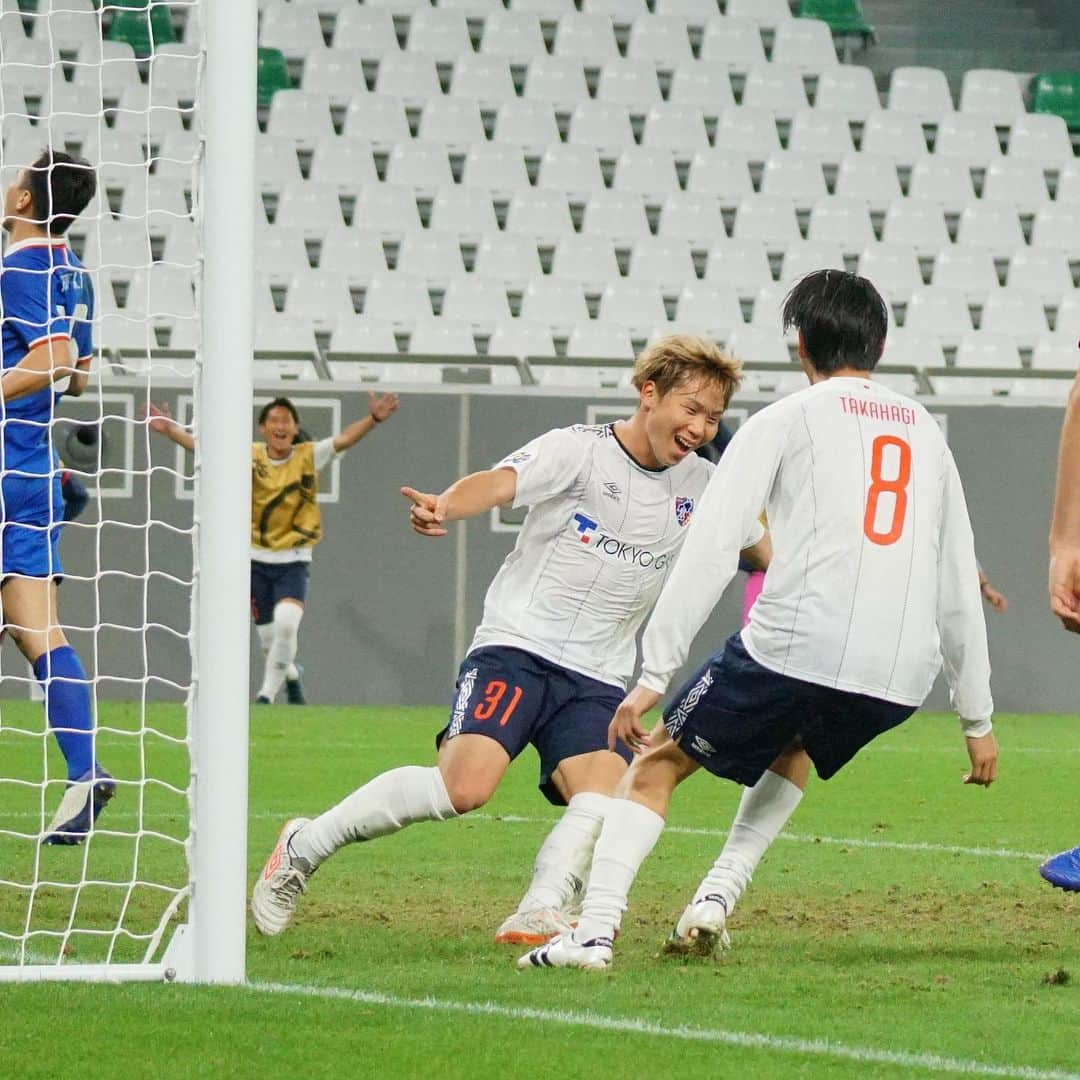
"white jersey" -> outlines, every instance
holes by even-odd
[[[486,596],[483,617],[469,649],[500,644],[524,649],[561,666],[623,688],[636,665],[636,633],[656,599],[687,533],[688,523],[715,467],[693,453],[670,468],[651,470],[640,466],[620,444],[611,426],[578,426],[547,432],[495,465],[514,469],[518,476],[514,505],[530,507],[515,546],[492,581]],[[761,537],[762,529],[749,530],[751,544]]]
[[[988,732],[992,707],[988,650],[971,528],[957,468],[940,428],[921,405],[867,378],[829,378],[767,407],[750,419],[734,437],[698,510],[681,559],[656,607],[643,641],[643,684],[661,693],[685,659],[691,641],[735,572],[742,531],[765,508],[773,543],[773,560],[741,638],[749,654],[765,668],[803,680],[913,706],[922,705],[944,660],[954,704],[969,735]]]

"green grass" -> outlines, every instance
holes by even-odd
[[[638,877],[611,973],[517,972],[514,951],[494,946],[491,935],[527,883],[533,855],[556,812],[536,791],[536,759],[524,755],[482,814],[347,849],[320,869],[288,934],[271,940],[249,933],[248,971],[251,982],[363,992],[365,998],[313,997],[254,988],[14,986],[0,987],[0,1073],[23,1077],[51,1076],[74,1063],[69,1038],[130,1075],[243,1077],[248,1075],[494,1077],[530,1072],[542,1076],[910,1076],[914,1061],[893,1065],[788,1049],[774,1040],[825,1039],[845,1047],[949,1057],[990,1066],[1080,1072],[1080,897],[1049,889],[1037,876],[1035,858],[904,848],[917,844],[1038,854],[1080,841],[1080,717],[1001,717],[1002,779],[989,791],[964,787],[962,741],[952,719],[926,714],[880,740],[828,785],[813,781],[786,838],[774,845],[730,924],[734,947],[720,962],[663,958],[658,945],[720,844],[740,795],[735,785],[697,776],[677,795],[668,830]],[[286,815],[319,811],[388,766],[432,760],[431,738],[444,716],[443,709],[264,709],[253,711],[249,879],[254,877]],[[63,930],[77,898],[80,926],[113,926],[121,913],[130,933],[148,933],[166,902],[155,890],[123,888],[133,878],[182,885],[185,825],[182,796],[161,787],[146,793],[146,822],[160,837],[98,837],[83,849],[40,849],[29,839],[0,834],[0,879],[25,880],[35,867],[51,884],[35,893],[0,885],[0,930]],[[39,717],[34,706],[6,703],[0,733],[0,760],[6,778],[39,779],[43,749]],[[772,1036],[774,1043],[752,1047],[514,1015],[512,1010],[558,1011],[679,1028]],[[137,712],[113,705],[105,714],[102,757],[121,777],[138,776]],[[161,734],[145,740],[154,774],[184,785],[184,755],[169,739],[181,730],[179,712],[166,706],[150,713]],[[39,829],[43,802],[37,789],[0,782],[0,828],[30,832]],[[101,825],[131,829],[138,789],[126,786],[107,811]],[[102,938],[74,934],[67,943],[71,960],[95,960],[107,945]],[[501,1010],[487,1015],[416,1004],[427,997],[444,1003],[492,1003]],[[133,960],[144,945],[122,940],[114,956]],[[57,949],[58,938],[34,938],[34,950]],[[116,884],[73,889],[84,876]],[[61,777],[53,748],[49,767]]]

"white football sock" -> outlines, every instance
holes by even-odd
[[[750,882],[754,871],[766,851],[799,805],[803,792],[797,785],[774,772],[766,771],[757,784],[744,790],[739,808],[721,853],[700,884],[694,897],[695,902],[710,894],[724,897],[728,915],[732,912],[735,904]]]
[[[296,604],[282,601],[275,606],[272,626],[273,634],[268,654],[263,683],[258,694],[273,702],[296,656],[298,645],[298,633],[304,610]]]
[[[546,908],[565,910],[582,881],[587,878],[597,838],[603,826],[604,818],[612,801],[611,797],[597,793],[585,792],[572,797],[562,817],[547,836],[535,859],[532,881],[517,910],[523,912]]]
[[[575,940],[582,943],[598,937],[612,938],[626,908],[628,893],[642,863],[655,845],[664,827],[664,819],[647,807],[627,799],[613,798],[606,815],[603,828],[596,844],[590,878],[578,927],[574,935]]]
[[[449,797],[442,775],[437,767],[404,766],[382,773],[348,796],[337,805],[311,821],[295,834],[290,843],[293,852],[316,866],[346,844],[374,839],[397,831],[413,823],[428,820],[440,821],[458,816]]]

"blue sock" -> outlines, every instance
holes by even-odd
[[[33,664],[34,673],[46,695],[46,709],[48,724],[53,731],[66,762],[69,780],[75,780],[90,770],[94,763],[93,742],[93,719],[89,681],[77,653],[70,645],[63,645],[39,657]],[[77,729],[60,731],[56,728]]]

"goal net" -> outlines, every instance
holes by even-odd
[[[45,429],[63,496],[48,510],[62,568],[56,613],[48,617],[51,650],[59,630],[82,661],[94,720],[92,757],[112,778],[90,798],[113,792],[88,832],[57,830],[57,810],[75,778],[62,740],[71,693],[70,671],[51,660],[31,668],[18,646],[32,637],[9,611],[9,584],[5,583],[0,705],[0,979],[198,977],[192,963],[192,894],[198,892],[200,776],[200,700],[199,597],[217,593],[200,560],[214,512],[200,501],[200,485],[213,461],[183,455],[150,429],[150,407],[166,406],[198,434],[206,395],[202,189],[207,139],[199,98],[206,81],[206,12],[223,0],[0,0],[0,100],[4,191],[48,148],[84,158],[96,175],[97,194],[66,232],[68,244],[92,283],[93,303],[71,312],[73,342],[93,341],[84,391],[54,397]],[[4,274],[32,241],[12,242],[9,220]],[[4,527],[16,515],[4,470]],[[254,9],[254,0],[225,0],[228,7]],[[235,938],[238,922],[232,912],[222,920]],[[53,384],[77,392],[78,377]],[[14,318],[5,290],[4,324]],[[246,663],[233,676],[246,687]],[[240,400],[237,420],[246,424],[247,411]],[[50,319],[59,310],[50,291]]]

